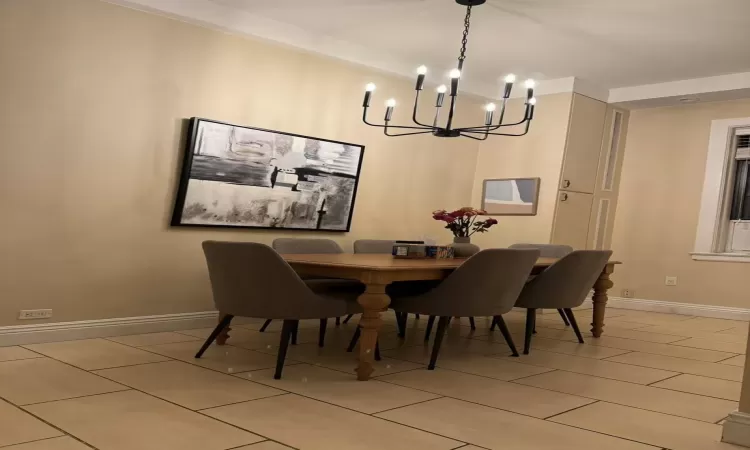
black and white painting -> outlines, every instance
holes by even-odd
[[[349,231],[363,154],[364,146],[268,130],[239,126],[193,117],[190,126],[187,149],[172,222],[172,226],[199,226],[269,228],[336,231]]]

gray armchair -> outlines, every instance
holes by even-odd
[[[277,252],[264,244],[254,243],[204,241],[203,248],[207,263],[215,305],[219,311],[226,314],[194,357],[200,358],[224,328],[228,326],[234,316],[277,319],[284,320],[274,379],[280,379],[289,342],[301,319],[321,319],[321,325],[329,318],[362,311],[356,300],[360,292],[334,289],[327,292],[314,292],[280,256]]]
[[[397,241],[393,240],[381,240],[364,239],[360,240],[356,240],[353,245],[354,253],[377,254],[392,254],[393,247]]]
[[[414,296],[394,297],[390,306],[397,312],[426,314],[439,317],[429,368],[433,370],[437,360],[442,340],[451,317],[494,316],[514,356],[519,356],[502,316],[512,309],[530,274],[539,255],[539,250],[489,249],[480,252],[471,257],[435,288],[424,294]]]
[[[594,250],[581,250],[572,252],[565,256],[528,282],[521,293],[515,306],[527,309],[527,317],[525,335],[524,355],[530,352],[531,339],[536,319],[536,309],[545,308],[562,310],[573,328],[580,343],[584,342],[575,318],[572,309],[582,304],[612,255],[612,251]]]

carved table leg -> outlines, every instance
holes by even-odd
[[[593,336],[597,338],[601,336],[603,331],[606,306],[608,299],[607,291],[615,285],[610,279],[610,275],[614,270],[614,264],[607,264],[601,273],[594,285],[593,304],[593,313],[592,332]]]
[[[231,329],[228,324],[216,338],[216,344],[220,346],[221,346],[225,345],[227,340],[230,336],[229,335],[229,331],[231,331]],[[219,314],[219,323],[223,319],[226,314],[221,312]]]
[[[383,322],[379,314],[386,309],[390,303],[390,298],[385,292],[386,285],[371,284],[367,284],[365,292],[359,296],[358,302],[364,309],[360,322],[361,330],[359,364],[356,370],[359,381],[367,381],[373,371],[374,354],[379,330]]]

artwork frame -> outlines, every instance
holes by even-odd
[[[519,177],[517,178],[510,178],[488,179],[483,180],[482,198],[482,204],[481,208],[486,211],[488,216],[536,216],[538,207],[539,195],[541,183],[541,178],[535,177]],[[508,185],[512,191],[510,201],[506,196],[508,193]],[[497,190],[503,192],[503,194],[498,194]]]
[[[189,121],[186,140],[183,151],[182,163],[170,226],[235,229],[337,232],[350,232],[365,152],[364,145],[218,121],[199,117],[191,117]],[[311,210],[312,204],[302,204],[302,210],[306,211],[305,217],[288,219],[288,210],[281,219],[268,214],[268,204],[260,215],[265,220],[250,222],[258,216],[250,214],[250,210],[235,212],[224,214],[213,212],[205,204],[199,219],[191,215],[195,210],[195,199],[199,184],[203,184],[202,198],[207,196],[205,184],[213,184],[211,191],[245,190],[243,195],[232,195],[246,199],[256,195],[247,188],[257,191],[258,201],[279,200],[295,212],[300,210],[299,196],[318,203],[321,209]],[[207,143],[206,132],[211,129],[224,133],[228,128],[230,135],[226,150],[236,156],[239,152],[232,152],[232,145],[244,145],[245,160],[215,156],[216,148],[210,148],[213,154],[201,154]],[[237,132],[262,138],[251,143],[261,145],[253,147],[233,140]],[[307,159],[309,143],[317,155],[327,151],[326,155],[336,155],[324,162]],[[207,172],[202,166],[220,164],[230,170]],[[278,139],[283,141],[286,153],[278,159],[277,153]],[[259,159],[275,161],[274,165],[258,163]],[[311,213],[316,213],[315,226],[311,226]],[[335,216],[328,215],[333,205]],[[345,153],[344,163],[337,163]],[[344,167],[338,172],[330,167]],[[331,191],[342,194],[335,198]],[[219,200],[210,203],[216,208]],[[321,178],[325,183],[312,182]],[[246,183],[252,177],[254,185]],[[340,216],[343,208],[346,218]],[[273,200],[263,199],[265,194]],[[288,166],[280,169],[285,161]],[[323,194],[326,186],[329,194]],[[226,200],[220,203],[226,208]],[[300,152],[300,144],[305,149]]]

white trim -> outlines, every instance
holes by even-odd
[[[624,298],[620,297],[610,297],[607,306],[622,309],[646,311],[686,315],[701,317],[705,317],[745,321],[750,321],[750,309],[699,304],[673,302],[656,300]],[[606,332],[606,314],[605,316],[605,334]]]
[[[17,325],[0,327],[0,347],[5,346],[102,337],[189,329],[215,326],[218,316],[216,311],[200,312],[106,319],[24,325]]]
[[[730,253],[707,253],[693,252],[690,253],[693,260],[700,261],[718,261],[722,262],[745,263],[750,263],[750,254]]]
[[[724,423],[721,441],[727,443],[750,447],[750,414],[738,411],[736,411],[729,414]]]
[[[750,127],[750,117],[733,119],[715,120],[711,122],[709,145],[708,149],[699,217],[694,249],[694,253],[701,254],[717,253],[717,247],[719,243],[719,225],[723,222],[722,217],[725,206],[724,201],[727,177],[728,163],[732,156],[731,151],[732,136],[736,128]]]

